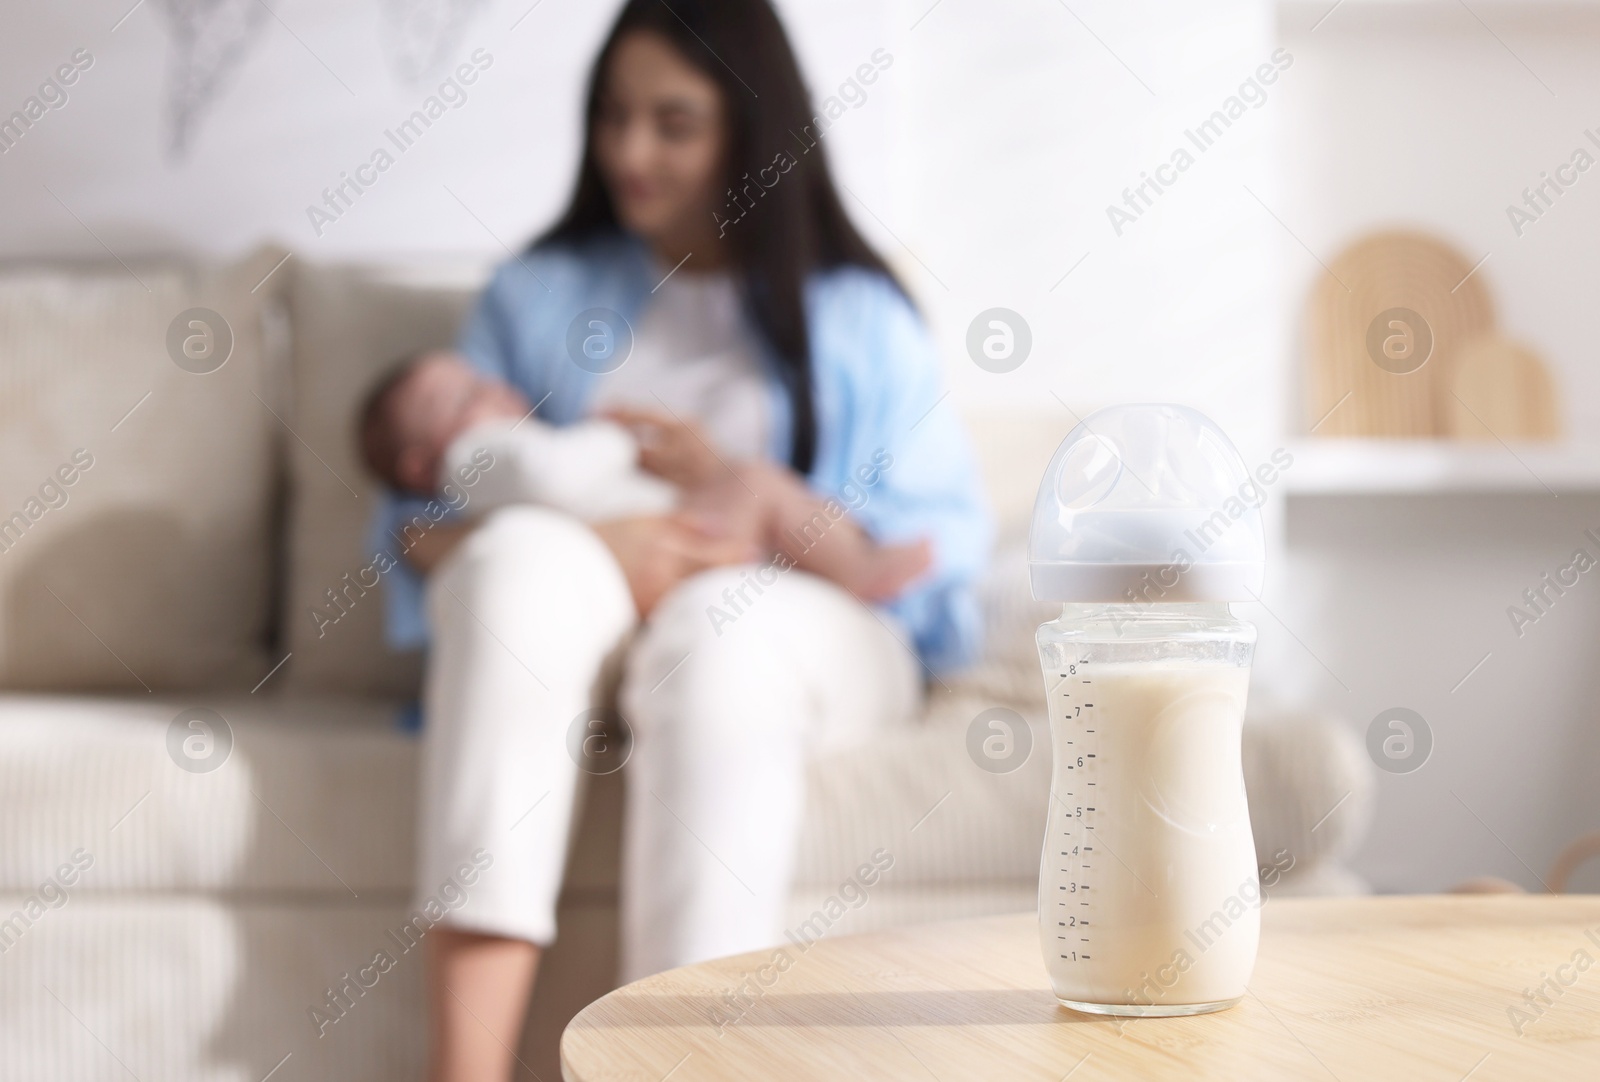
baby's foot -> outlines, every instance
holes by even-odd
[[[931,563],[932,550],[928,539],[923,539],[912,543],[877,545],[864,555],[854,577],[857,581],[856,591],[867,601],[881,601],[893,598],[909,583],[928,569]]]

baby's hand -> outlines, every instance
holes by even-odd
[[[716,454],[698,425],[661,412],[616,407],[606,411],[601,415],[629,429],[640,445],[639,465],[647,471],[683,488],[696,488],[728,476],[729,469]]]

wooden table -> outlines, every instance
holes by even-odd
[[[591,1004],[569,1024],[561,1047],[567,1082],[858,1079],[966,1080],[1285,1079],[1516,1082],[1600,1078],[1600,897],[1503,895],[1276,900],[1265,905],[1260,953],[1249,996],[1232,1010],[1193,1018],[1107,1020],[1059,1008],[1048,988],[1032,914],[918,926],[880,934],[822,939],[804,951],[790,942],[778,970],[770,951],[676,969],[627,986]],[[1549,1006],[1524,998],[1548,976]]]

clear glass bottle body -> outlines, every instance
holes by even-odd
[[[1060,619],[1041,625],[1036,636],[1047,692],[1053,751],[1053,775],[1039,889],[1040,941],[1055,995],[1066,1006],[1093,1013],[1147,1016],[1196,1014],[1229,1007],[1241,998],[1254,964],[1259,934],[1260,891],[1241,764],[1242,724],[1256,629],[1232,616],[1225,602],[1183,604],[1067,604]]]

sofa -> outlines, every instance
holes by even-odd
[[[362,534],[378,493],[357,464],[351,415],[367,382],[396,355],[449,341],[486,268],[474,266],[334,266],[270,247],[223,266],[183,259],[0,267],[0,1078],[22,1080],[401,1080],[421,1077],[424,1060],[423,952],[398,934],[411,904],[417,753],[414,729],[422,658],[390,653],[380,640],[381,597],[347,578],[370,562]],[[1022,548],[1035,482],[1071,417],[969,413],[1001,531],[981,590],[989,641],[977,665],[931,684],[927,715],[916,724],[809,765],[808,808],[790,924],[829,935],[1033,907],[1050,769],[1032,629],[1052,612],[1028,598]],[[1342,721],[1255,699],[1247,719],[1243,761],[1260,863],[1291,864],[1270,893],[1349,893],[1366,889],[1345,864],[1369,824],[1373,783],[1364,753]],[[615,985],[618,842],[624,771],[587,779],[559,915],[560,939],[545,959],[520,1056],[527,1077],[558,1078],[557,1037],[572,1013]],[[973,719],[998,707],[1025,718],[1033,750],[1005,773],[968,752]],[[839,891],[879,849],[892,863],[868,890]]]

